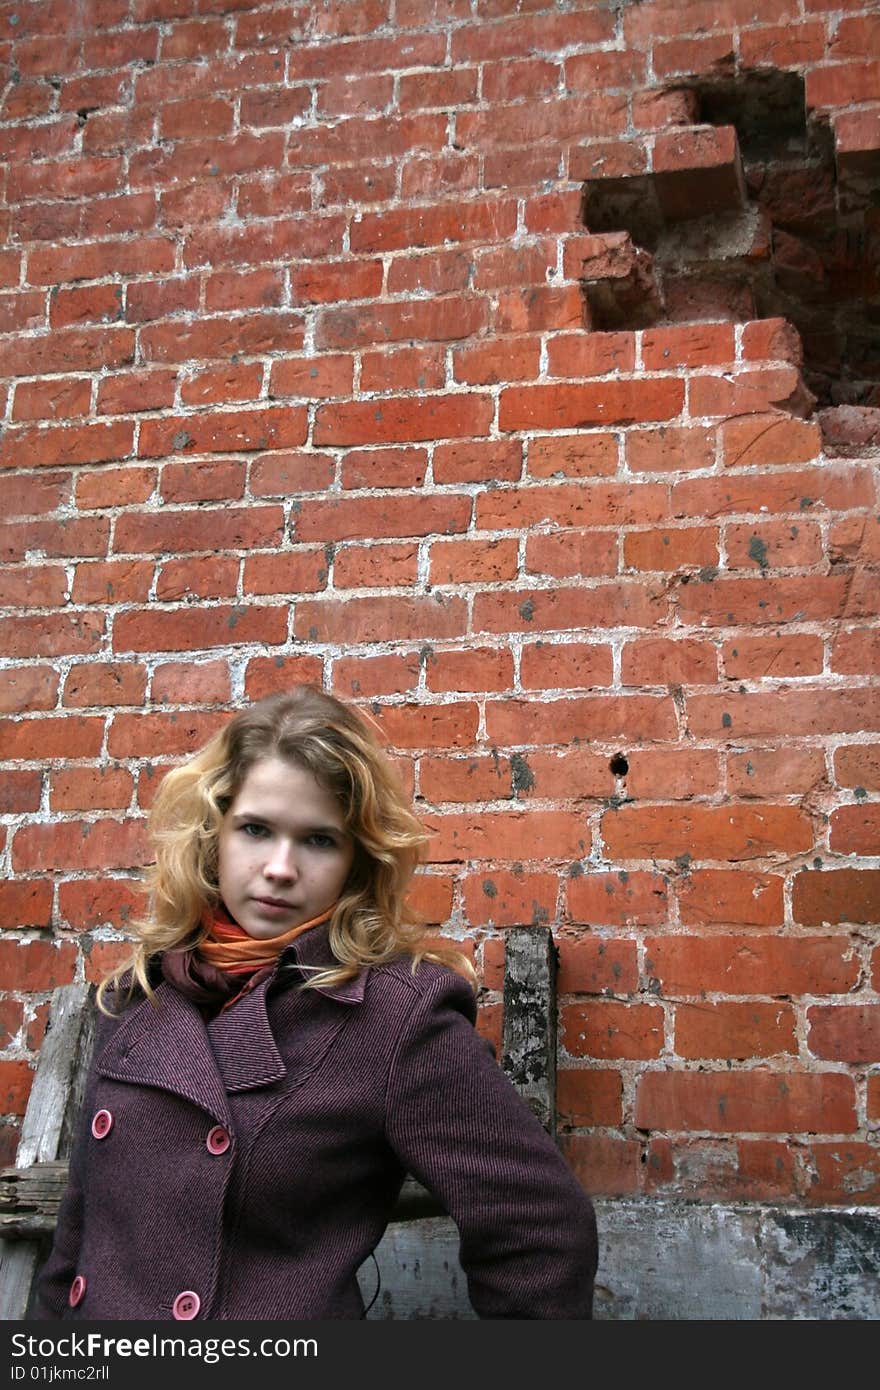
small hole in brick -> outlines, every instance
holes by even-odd
[[[618,777],[623,777],[628,773],[629,765],[626,757],[622,754],[618,753],[613,756],[609,764],[609,768],[614,775]]]

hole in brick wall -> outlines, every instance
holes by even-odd
[[[836,148],[830,124],[806,113],[803,78],[797,73],[763,70],[695,76],[678,83],[696,98],[698,126],[664,131],[655,148],[655,173],[589,179],[585,195],[585,220],[591,232],[627,233],[631,244],[615,247],[616,264],[606,259],[594,279],[586,265],[584,287],[594,328],[639,328],[663,322],[784,317],[798,329],[804,348],[803,376],[820,406],[880,407],[880,148]],[[673,158],[662,158],[662,140],[679,143]]]
[[[622,754],[618,753],[613,756],[610,761],[609,766],[610,771],[616,776],[623,777],[629,772],[629,765],[626,757]]]

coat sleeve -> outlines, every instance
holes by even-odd
[[[440,1199],[460,1230],[460,1261],[467,1277],[472,1306],[480,1318],[583,1319],[592,1317],[593,1283],[598,1259],[594,1208],[550,1137],[514,1088],[473,1026],[475,1008],[471,988],[451,971],[437,970],[424,986],[401,1034],[389,1075],[386,1118],[387,1137],[405,1167]]]

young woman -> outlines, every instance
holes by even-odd
[[[89,1319],[356,1319],[365,1316],[355,1272],[381,1239],[406,1172],[430,1189],[457,1223],[472,1306],[481,1318],[589,1318],[596,1261],[593,1208],[556,1148],[476,1034],[473,974],[465,958],[428,951],[403,901],[425,834],[410,810],[389,763],[367,728],[349,708],[315,688],[302,687],[242,710],[193,760],[166,775],[150,818],[156,854],[150,912],[128,966],[103,985],[98,998],[103,1012],[67,1191],[39,1289],[42,1316]]]

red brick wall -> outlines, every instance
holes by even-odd
[[[837,207],[877,178],[880,23],[870,3],[805,0],[546,5],[542,0],[346,0],[313,6],[218,0],[25,0],[0,6],[2,205],[0,356],[5,427],[0,449],[2,789],[0,1076],[5,1160],[11,1161],[52,987],[117,960],[146,852],[142,818],[165,766],[196,748],[243,700],[306,678],[366,705],[394,750],[436,838],[415,898],[435,928],[470,942],[485,985],[483,1028],[498,1033],[504,928],[551,923],[562,957],[560,1115],[570,1157],[592,1192],[855,1203],[880,1196],[880,866],[876,394],[813,401],[802,385],[799,336],[760,308],[761,275],[809,278],[809,251],[790,206],[758,218],[733,126],[701,119],[699,84],[767,67],[806,78],[806,108],[834,142]],[[609,188],[686,239],[694,210],[753,227],[749,243],[680,281],[666,252],[609,220]],[[862,210],[862,300],[871,303],[876,212]],[[583,222],[584,195],[604,197],[602,227]]]

